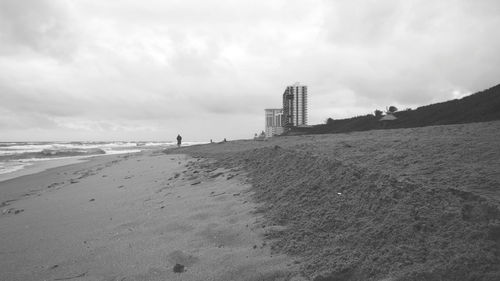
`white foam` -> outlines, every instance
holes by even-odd
[[[134,153],[141,152],[141,150],[139,149],[132,149],[130,150],[105,150],[106,152],[106,154],[94,155],[92,156],[109,155],[121,154],[130,153]]]
[[[153,146],[168,146],[173,144],[173,142],[111,142],[105,143],[87,142],[76,143],[78,142],[68,143],[57,142],[53,143],[30,143],[7,146],[0,147],[0,156],[6,156],[19,154],[26,153],[37,153],[42,151],[46,149],[49,150],[75,150],[98,149],[96,148],[102,149],[106,151],[125,150],[132,150],[137,147],[146,146],[150,147]]]
[[[164,142],[143,142],[120,141],[116,142],[71,142],[36,143],[32,142],[20,143],[3,143],[11,146],[0,146],[0,156],[8,159],[12,156],[19,158],[22,153],[39,153],[45,150],[57,151],[64,150],[72,150],[79,151],[91,149],[102,149],[106,154],[95,154],[71,156],[32,158],[33,154],[25,156],[30,158],[8,160],[4,159],[4,162],[0,162],[0,174],[10,173],[24,169],[24,168],[37,162],[54,160],[69,159],[73,158],[78,159],[99,156],[132,153],[137,153],[145,149],[151,149],[155,147],[172,147],[177,143],[168,141]],[[208,143],[206,142],[192,142],[186,141],[181,145],[186,146]]]
[[[18,171],[23,169],[28,166],[32,165],[32,163],[20,162],[0,162],[0,174],[6,174]]]

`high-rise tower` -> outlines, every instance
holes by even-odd
[[[293,127],[307,126],[307,86],[298,84],[298,82],[293,85],[287,87],[283,95],[283,126],[287,129]]]

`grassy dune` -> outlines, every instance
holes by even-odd
[[[311,134],[342,133],[387,128],[385,129],[406,128],[440,125],[460,124],[500,120],[500,84],[483,91],[458,99],[428,105],[417,108],[413,110],[404,110],[402,109],[394,114],[398,119],[388,122],[380,122],[380,117],[376,117],[371,114],[345,119],[331,120],[325,124],[316,125],[311,127],[297,128],[288,133],[293,134]]]

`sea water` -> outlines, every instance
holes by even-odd
[[[22,170],[32,165],[38,161],[48,161],[56,159],[73,158],[80,158],[99,155],[103,155],[129,153],[134,153],[139,152],[145,149],[149,149],[157,147],[171,147],[177,143],[171,142],[0,142],[0,174],[10,173]],[[196,143],[186,143],[186,145],[195,144]]]

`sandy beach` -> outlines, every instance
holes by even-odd
[[[85,162],[60,167],[0,182],[1,215],[0,220],[0,280],[315,280],[486,280],[491,281],[500,279],[500,143],[500,122],[481,123],[396,130],[383,130],[330,135],[313,135],[275,138],[264,141],[242,140],[123,155],[93,157]]]
[[[50,169],[46,171],[9,180],[0,183],[1,214],[0,219],[0,280],[227,280],[287,280],[297,273],[296,262],[285,255],[272,254],[263,236],[267,230],[263,225],[262,215],[255,212],[257,206],[250,198],[250,186],[242,181],[243,172],[238,170],[216,169],[204,160],[182,155],[167,155],[161,152],[148,152],[136,154],[96,157],[87,162]],[[176,263],[185,266],[180,273],[172,271]]]
[[[252,0],[220,1],[0,0],[0,281],[456,281],[500,281],[500,36],[500,0],[406,1],[266,1]]]

